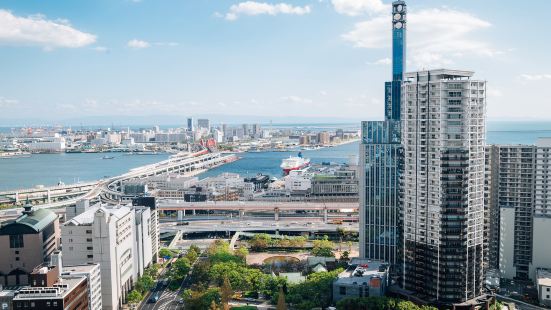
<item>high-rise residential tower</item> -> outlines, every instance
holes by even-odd
[[[392,266],[396,265],[398,256],[399,215],[400,197],[400,183],[402,160],[400,113],[400,89],[405,67],[406,11],[406,5],[404,1],[394,1],[392,5],[393,60],[392,73],[392,82],[385,83],[385,121],[376,121],[362,122],[362,138],[360,146],[360,206],[360,257],[389,262]]]
[[[485,114],[486,82],[472,79],[473,72],[442,69],[409,73],[405,73],[402,88],[402,145],[404,154],[403,187],[403,229],[402,286],[430,302],[441,304],[460,304],[482,295],[484,269],[483,264],[483,240],[484,234]]]

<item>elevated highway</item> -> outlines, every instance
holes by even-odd
[[[238,211],[241,218],[248,212],[273,212],[275,221],[278,221],[282,212],[315,212],[323,214],[324,222],[327,222],[331,213],[348,214],[358,214],[359,202],[277,202],[255,201],[221,201],[215,202],[211,201],[203,202],[187,202],[179,200],[159,200],[157,204],[159,210],[164,211],[178,211],[178,220],[183,220],[186,211],[190,211],[194,213],[197,211]]]
[[[212,167],[231,161],[235,160],[234,155],[223,155],[220,153],[207,153],[203,151],[197,153],[189,154],[182,156],[174,156],[158,163],[140,167],[131,170],[125,174],[93,182],[44,188],[38,188],[15,191],[0,192],[0,203],[11,204],[15,206],[22,205],[29,196],[29,201],[34,204],[36,208],[58,208],[73,205],[80,199],[100,199],[103,201],[116,203],[120,201],[123,196],[123,182],[134,179],[142,179],[153,176],[169,173],[182,173],[186,175],[193,175]]]

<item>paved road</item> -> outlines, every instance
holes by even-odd
[[[295,218],[276,221],[269,219],[255,218],[248,220],[231,219],[227,220],[207,220],[189,221],[187,225],[179,225],[175,222],[162,222],[160,225],[161,232],[172,232],[180,230],[184,233],[201,232],[212,232],[239,231],[270,230],[289,231],[304,231],[308,232],[327,231],[336,231],[339,226],[348,230],[358,231],[358,223],[345,223],[338,225],[326,223],[318,219],[310,218]]]

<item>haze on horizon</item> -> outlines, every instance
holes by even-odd
[[[0,56],[3,73],[0,77],[0,121],[7,123],[25,120],[52,121],[92,119],[143,118],[169,116],[173,118],[202,115],[214,115],[247,119],[258,117],[279,119],[323,121],[327,120],[352,121],[382,118],[384,82],[390,79],[390,1],[372,0],[227,1],[127,0],[70,1],[62,0],[56,2],[7,0],[0,3]],[[517,2],[462,0],[409,0],[407,71],[442,67],[476,71],[476,78],[488,80],[488,115],[490,120],[536,120],[549,119],[551,108],[548,97],[541,91],[551,80],[551,65],[547,57],[550,43],[545,38],[545,28],[551,24],[546,14],[546,1]]]

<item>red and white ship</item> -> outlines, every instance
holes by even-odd
[[[291,157],[284,159],[283,160],[281,166],[280,166],[283,170],[284,175],[288,175],[290,171],[295,170],[299,170],[308,167],[310,164],[310,159],[307,159],[303,158],[301,153],[296,157]]]

